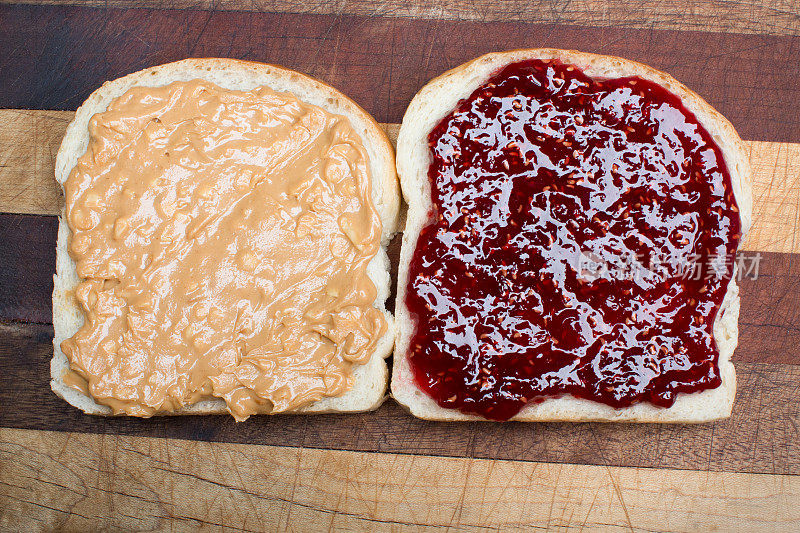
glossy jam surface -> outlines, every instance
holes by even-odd
[[[465,100],[430,133],[431,222],[422,229],[411,263],[406,303],[417,323],[408,354],[415,380],[439,405],[503,421],[512,417],[529,402],[569,394],[620,408],[644,401],[668,408],[679,394],[719,387],[718,351],[711,330],[732,273],[741,227],[728,172],[718,146],[678,98],[657,84],[638,78],[595,80],[568,64],[530,60],[507,66]]]

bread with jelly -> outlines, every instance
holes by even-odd
[[[525,351],[524,340],[533,330],[527,330],[523,336],[511,329],[512,334],[494,337],[479,334],[483,325],[452,318],[459,316],[459,297],[453,293],[475,281],[472,272],[450,272],[449,294],[438,293],[439,287],[428,284],[424,295],[414,294],[411,299],[408,291],[414,281],[409,272],[425,272],[425,275],[448,275],[445,257],[451,253],[445,248],[436,257],[441,257],[441,266],[431,256],[425,256],[425,265],[413,265],[421,233],[432,223],[431,218],[441,214],[439,205],[433,205],[431,196],[432,145],[428,143],[431,132],[438,127],[437,139],[446,137],[437,147],[437,157],[446,159],[460,176],[459,188],[450,189],[453,196],[461,193],[470,203],[479,194],[495,194],[502,199],[500,214],[502,221],[514,205],[503,188],[491,189],[487,184],[481,192],[470,189],[470,180],[479,179],[482,172],[475,170],[478,155],[464,154],[459,135],[467,136],[457,125],[446,131],[442,120],[452,116],[471,95],[484,95],[487,102],[479,104],[494,109],[494,114],[506,113],[513,116],[516,110],[532,114],[552,111],[534,106],[525,107],[513,98],[491,101],[491,91],[479,94],[488,80],[510,65],[539,60],[542,65],[557,64],[578,68],[586,76],[594,80],[632,79],[632,87],[637,79],[648,80],[680,99],[678,106],[682,106],[693,115],[719,150],[730,177],[730,185],[735,203],[730,212],[738,211],[738,231],[730,234],[734,245],[748,232],[752,218],[751,170],[744,145],[732,125],[699,96],[669,75],[634,61],[573,51],[534,49],[487,54],[447,72],[432,80],[419,91],[407,108],[397,141],[397,168],[408,214],[403,236],[396,303],[397,339],[394,354],[391,389],[393,397],[415,416],[431,420],[485,420],[510,418],[486,416],[487,411],[477,407],[460,408],[460,406],[487,406],[483,398],[466,397],[463,399],[455,394],[448,399],[447,390],[455,390],[444,382],[456,380],[458,386],[470,386],[469,391],[496,391],[496,398],[513,389],[510,385],[504,389],[497,384],[492,371],[513,355],[514,350]],[[535,395],[521,399],[526,403],[510,419],[519,421],[625,421],[625,422],[665,422],[666,423],[704,422],[730,416],[736,389],[736,374],[730,359],[738,341],[739,290],[736,284],[735,270],[729,270],[730,281],[724,282],[719,292],[721,304],[713,319],[713,342],[718,350],[718,385],[694,393],[663,393],[670,398],[670,405],[659,406],[649,401],[634,401],[630,405],[618,406],[570,394]],[[443,337],[433,338],[425,332],[418,334],[417,328],[429,328],[437,313],[446,312],[450,323],[442,327],[451,340],[446,342],[458,343],[458,349],[467,354],[463,364],[476,366],[465,373],[457,364],[452,368],[442,366],[434,368],[431,363],[421,371],[431,388],[443,396],[436,400],[422,389],[409,358],[415,348],[420,353],[440,353],[426,346],[411,346],[415,339],[426,339],[429,344],[446,343]],[[471,231],[474,239],[493,238],[494,235],[481,235],[475,226],[466,225],[473,218],[469,209],[449,215],[459,204],[449,196],[446,215],[457,221],[442,230],[458,250],[452,253],[459,258],[473,252],[458,233],[458,229],[469,237]],[[513,124],[506,122],[492,130],[478,133],[508,141],[514,135],[512,130],[520,133],[517,139],[528,135],[530,143],[521,154],[517,141],[498,148],[511,149],[519,164],[511,161],[512,171],[514,164],[529,165],[537,158],[536,139],[532,139],[523,121]],[[572,136],[581,134],[574,126],[576,118],[565,134],[564,123],[556,112],[551,126],[549,141],[563,144],[571,148],[560,153],[571,154]],[[420,327],[418,318],[409,307],[409,301],[422,302],[434,317]],[[495,320],[497,324],[503,319],[517,320],[517,315],[503,314],[502,309],[513,304],[498,298],[505,307],[499,306],[501,318],[494,318],[491,313],[481,315],[480,320]],[[629,208],[647,214],[659,208],[655,202],[650,211],[642,211],[642,205],[617,205],[614,208],[627,215]],[[554,217],[553,213],[535,206],[540,214],[526,220],[532,227],[541,222],[541,217]],[[497,159],[492,164],[503,163],[483,170],[484,173],[509,171],[509,162]],[[570,352],[544,340],[548,353],[559,353],[560,357],[569,357]],[[577,381],[582,370],[565,366],[565,379]],[[517,272],[504,262],[495,274],[508,278]],[[566,175],[568,186],[575,191],[575,182],[585,178],[579,173]],[[610,181],[618,169],[611,164],[601,177],[607,176]],[[682,352],[674,358],[673,366],[687,364]],[[506,386],[514,379],[514,369],[506,369]],[[557,332],[535,330],[553,340]],[[469,141],[473,143],[479,134],[469,130]],[[495,359],[483,356],[484,347],[494,354]],[[569,81],[550,89],[554,95]],[[596,188],[592,191],[603,196],[609,191]],[[524,248],[515,248],[520,256],[526,254]],[[549,159],[538,159],[548,164],[559,165]],[[564,227],[550,226],[553,232],[561,231]],[[625,361],[616,360],[623,373]],[[694,322],[702,322],[703,316],[694,316]],[[560,222],[565,227],[572,223],[568,219]],[[480,301],[479,296],[471,295],[472,302]],[[596,105],[615,105],[607,100]],[[525,272],[524,275],[538,276],[537,272]],[[567,303],[567,294],[564,294],[564,306],[576,303]],[[620,108],[620,113],[636,113]],[[651,363],[656,374],[658,363]],[[562,274],[571,280],[574,274]],[[552,235],[550,236],[549,245],[554,246]],[[451,263],[461,265],[461,258]],[[593,142],[582,137],[580,142]],[[542,385],[541,390],[554,390]],[[485,375],[479,373],[484,364]],[[516,209],[528,209],[526,204]],[[496,233],[497,225],[491,231]]]

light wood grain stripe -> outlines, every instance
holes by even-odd
[[[0,212],[54,215],[60,211],[61,193],[53,178],[55,157],[65,130],[74,113],[69,111],[0,110]],[[754,172],[754,226],[744,246],[744,250],[789,253],[800,253],[800,144],[790,143],[748,141],[748,147]],[[391,140],[395,142],[399,126],[395,124],[383,124]]]
[[[0,212],[31,214],[57,214],[60,210],[61,192],[54,178],[55,159],[67,126],[74,116],[73,111],[50,111],[0,110]]]
[[[292,0],[1,0],[0,3],[126,8],[197,9],[338,15],[382,16],[482,22],[525,22],[602,27],[754,34],[767,35],[800,35],[800,9],[795,1],[787,0],[770,1],[722,0],[693,0],[680,2],[617,0],[578,0],[567,2],[556,0],[543,0],[532,2],[525,0],[502,1],[494,0],[451,0],[444,2],[433,0],[399,0],[374,2],[369,0],[320,0],[312,2]]]
[[[226,527],[236,531],[303,529],[310,532],[336,529],[366,531],[498,528],[503,530],[576,528],[637,531],[687,530],[766,531],[790,530],[800,521],[800,477],[788,476],[626,468],[420,456],[197,442],[150,438],[75,434],[4,429],[0,431],[0,490],[1,524],[18,530],[55,529],[189,530],[200,527]]]

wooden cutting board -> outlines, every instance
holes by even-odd
[[[800,200],[800,84],[795,71],[800,58],[800,7],[788,3],[780,9],[743,2],[514,2],[352,1],[338,2],[155,0],[128,2],[48,0],[0,6],[0,368],[6,384],[0,388],[0,530],[102,529],[361,530],[563,529],[638,530],[800,530]],[[732,121],[748,145],[754,170],[755,225],[744,247],[747,261],[758,261],[758,275],[741,280],[740,346],[733,357],[739,377],[738,397],[730,420],[694,426],[598,424],[446,424],[417,421],[389,400],[374,414],[258,417],[240,425],[225,416],[128,419],[86,417],[54,396],[49,389],[49,362],[52,352],[51,297],[57,215],[63,201],[53,178],[54,156],[75,108],[102,82],[144,67],[186,57],[223,56],[279,63],[317,76],[346,92],[384,124],[392,138],[413,93],[434,75],[487,51],[542,45],[624,56],[669,72],[701,94]],[[399,238],[390,249],[396,270]]]

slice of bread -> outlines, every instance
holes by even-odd
[[[433,420],[486,420],[479,416],[465,414],[457,410],[442,408],[416,385],[406,356],[415,325],[405,304],[409,265],[420,231],[427,223],[431,205],[428,172],[430,161],[428,134],[441,120],[455,109],[458,102],[469,95],[505,65],[527,59],[556,59],[576,66],[593,78],[611,78],[636,76],[658,83],[682,99],[684,106],[694,114],[720,147],[732,179],[735,198],[739,208],[743,237],[751,227],[752,211],[751,169],[745,147],[732,125],[700,97],[670,76],[645,65],[620,58],[553,49],[531,49],[487,54],[447,72],[431,81],[417,93],[407,110],[399,133],[397,147],[397,169],[408,211],[401,252],[395,316],[397,332],[391,388],[393,397],[417,417]],[[734,274],[712,328],[718,349],[722,383],[719,387],[692,394],[680,394],[673,405],[667,409],[643,402],[621,409],[568,395],[527,405],[511,420],[524,421],[610,421],[683,423],[708,421],[730,416],[736,388],[735,370],[730,360],[738,340],[739,294]]]
[[[388,326],[387,332],[376,344],[368,363],[354,367],[354,387],[341,396],[324,398],[297,411],[305,413],[354,412],[375,409],[385,400],[388,370],[385,359],[391,352],[395,335],[394,319],[384,305],[390,291],[389,261],[385,248],[398,227],[399,194],[392,146],[383,131],[372,117],[354,102],[332,87],[298,72],[272,65],[227,59],[188,59],[143,70],[106,83],[92,94],[78,110],[73,121],[68,128],[57,156],[55,176],[62,187],[80,156],[86,151],[89,140],[88,122],[93,115],[106,109],[110,102],[135,86],[157,87],[167,85],[175,81],[205,80],[229,90],[250,90],[264,85],[276,91],[292,93],[303,101],[348,118],[356,133],[360,135],[368,156],[372,184],[372,200],[382,222],[381,249],[368,266],[368,275],[378,290],[374,306],[384,313]],[[111,409],[65,384],[63,377],[70,364],[60,347],[61,342],[75,334],[85,320],[75,300],[74,291],[79,282],[75,264],[68,253],[69,230],[63,210],[60,217],[56,252],[57,260],[53,294],[54,354],[51,364],[51,387],[56,394],[88,414],[111,415]],[[227,409],[223,400],[204,400],[173,414],[202,414],[225,413]]]

